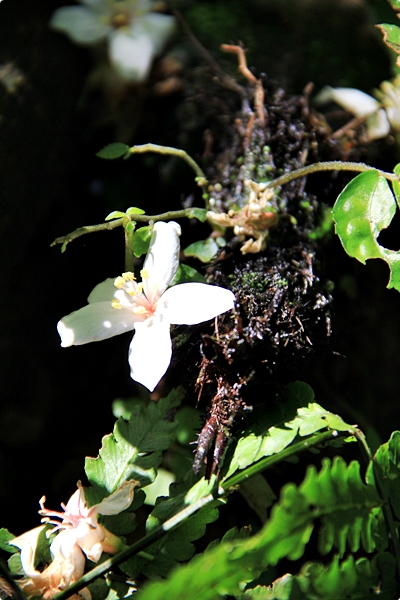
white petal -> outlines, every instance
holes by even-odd
[[[390,130],[390,124],[385,110],[383,108],[378,110],[378,112],[372,115],[370,115],[366,121],[366,127],[368,136],[370,140],[378,139],[383,138],[387,136]]]
[[[139,485],[137,481],[131,480],[130,481],[126,481],[121,484],[114,493],[104,499],[98,504],[91,507],[90,512],[91,514],[94,508],[94,512],[103,515],[114,515],[118,514],[129,507],[132,502],[134,494],[134,488]]]
[[[61,338],[61,347],[67,347],[73,345],[80,345],[91,342],[106,339],[125,332],[133,330],[135,322],[138,317],[129,309],[114,309],[109,302],[97,302],[88,305],[79,310],[74,312],[60,320],[57,326],[57,329]]]
[[[172,351],[170,333],[170,326],[168,322],[164,320],[160,320],[153,317],[148,319],[144,322],[135,324],[135,334],[130,346],[129,357],[129,362],[131,369],[131,377],[152,391],[165,373],[170,363]]]
[[[143,267],[149,274],[149,278],[147,281],[147,289],[158,288],[160,295],[164,292],[173,279],[177,271],[179,264],[180,242],[179,237],[181,233],[181,227],[175,222],[164,223],[160,221],[155,224],[152,233],[150,245]]]
[[[109,37],[109,56],[111,64],[120,77],[127,81],[134,82],[141,82],[146,80],[148,76],[155,53],[154,45],[152,40],[148,35],[144,34],[133,37],[121,30],[117,30],[112,32]]]
[[[158,54],[162,49],[174,31],[176,22],[174,16],[157,13],[148,13],[136,21],[133,28],[131,28],[135,35],[142,34],[149,36],[153,43],[154,54]]]
[[[58,562],[60,565],[60,573],[61,577],[65,582],[65,587],[78,580],[83,575],[85,566],[85,558],[82,552],[76,542],[75,529],[71,529],[69,530],[64,530],[57,534],[50,546],[51,553],[54,557],[53,563],[51,563],[50,568],[54,565],[54,569]]]
[[[110,302],[115,296],[117,289],[114,284],[115,278],[109,278],[104,281],[96,286],[92,291],[87,299],[88,303],[103,302]]]
[[[36,551],[38,544],[39,537],[46,525],[42,525],[26,532],[10,541],[10,544],[20,548],[21,552],[20,556],[23,569],[27,577],[37,577],[41,575],[35,568],[34,564]]]
[[[315,99],[318,104],[324,104],[330,101],[334,101],[341,106],[356,116],[367,116],[373,114],[380,106],[379,102],[369,95],[357,89],[351,88],[332,88],[328,86],[321,90],[321,91]]]
[[[200,323],[211,319],[233,308],[235,297],[231,291],[221,287],[198,283],[185,283],[173,287],[167,290],[160,300],[156,310],[162,312],[171,324],[182,324],[191,325]]]
[[[87,45],[95,44],[105,38],[111,29],[110,25],[102,22],[101,17],[86,7],[72,6],[70,7],[61,7],[54,12],[50,21],[50,27],[67,34],[73,42],[80,44]]]
[[[396,132],[400,132],[400,106],[396,105],[397,106],[388,106],[386,109],[387,116],[392,127]]]

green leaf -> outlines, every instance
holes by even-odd
[[[206,283],[204,276],[195,269],[187,265],[180,263],[176,274],[170,285],[173,286],[184,283],[191,282],[195,282]]]
[[[377,241],[378,234],[389,225],[394,215],[396,208],[394,197],[385,178],[379,175],[378,171],[368,171],[358,175],[348,184],[339,196],[333,208],[333,215],[336,225],[336,230],[347,253],[364,264],[368,258],[382,258],[382,250]]]
[[[400,27],[392,24],[379,24],[375,26],[381,31],[383,35],[383,39],[384,43],[398,54],[400,54]],[[398,5],[400,1],[396,0],[392,0],[390,1]]]
[[[16,537],[5,528],[1,528],[0,531],[0,549],[1,549],[10,553],[13,554],[18,551],[16,547],[9,544],[9,542],[15,538]]]
[[[142,209],[135,207],[131,207],[127,209],[126,213],[127,215],[138,214],[145,214],[145,211]]]
[[[389,225],[394,215],[396,208],[396,202],[386,180],[375,171],[369,171],[360,174],[350,182],[339,196],[333,209],[333,213],[336,224],[336,230],[347,253],[365,264],[366,260],[372,258],[381,258],[388,264],[390,271],[390,278],[387,287],[396,289],[400,292],[400,252],[386,249],[377,243],[378,234]]]
[[[398,206],[400,207],[400,180],[398,181],[394,180],[393,182],[392,180],[392,185],[396,201]],[[400,177],[400,164],[397,164],[393,170],[394,173]]]
[[[113,220],[113,219],[125,217],[125,213],[120,211],[112,211],[105,219],[105,221]]]
[[[389,498],[397,519],[400,519],[400,431],[394,431],[388,442],[380,446],[377,451],[374,458],[376,464],[379,469],[380,478],[385,488],[385,490]]]
[[[85,471],[91,485],[104,497],[114,492],[124,480],[134,479],[140,482],[142,487],[154,481],[156,473],[155,469],[160,465],[162,458],[161,452],[167,449],[175,436],[174,432],[176,424],[167,418],[171,410],[179,405],[185,393],[180,387],[171,391],[167,398],[161,399],[158,403],[150,402],[147,406],[143,404],[134,408],[129,423],[121,418],[116,422],[113,433],[104,437],[102,447],[97,458],[87,458],[85,462]]]
[[[389,3],[394,10],[400,11],[400,0],[388,0]]]
[[[353,431],[353,427],[345,422],[338,416],[324,409],[316,403],[312,402],[306,407],[299,407],[294,419],[264,429],[259,434],[246,432],[239,440],[233,455],[226,478],[230,476],[238,469],[242,469],[264,457],[279,453],[293,442],[298,435],[303,437],[311,435],[322,429],[330,429],[340,431]],[[290,402],[297,402],[301,399],[310,400],[314,398],[313,390],[306,384],[302,382],[296,382],[288,386]]]
[[[121,565],[122,570],[130,576],[135,578],[139,574],[143,574],[148,577],[152,578],[157,577],[167,577],[172,569],[180,562],[189,560],[194,555],[195,547],[192,542],[201,538],[205,533],[207,524],[215,521],[218,517],[218,512],[217,508],[211,506],[207,506],[193,515],[183,523],[180,527],[164,536],[146,549],[146,553],[148,553],[155,558],[151,561],[147,561],[139,556],[134,557]]]
[[[125,229],[127,233],[131,233],[135,230],[136,222],[134,221],[130,221],[125,225]]]
[[[136,230],[132,240],[132,246],[133,252],[136,257],[139,257],[146,253],[147,253],[150,243],[151,237],[151,228],[147,225]]]
[[[219,249],[215,241],[211,238],[208,238],[205,240],[195,242],[187,247],[184,251],[184,255],[197,258],[203,262],[207,263],[211,261],[217,253]]]
[[[116,159],[122,157],[127,158],[130,154],[130,147],[125,144],[116,142],[118,143],[112,143],[107,145],[103,149],[96,153],[99,158],[108,159]]]
[[[207,209],[205,209],[193,207],[188,212],[188,217],[191,218],[195,218],[201,221],[201,222],[205,222],[207,218]]]

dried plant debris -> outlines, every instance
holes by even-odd
[[[287,172],[318,160],[341,158],[341,145],[329,139],[319,124],[309,112],[307,96],[287,97],[283,91],[264,82],[264,112],[261,120],[259,101],[254,100],[255,86],[244,88],[239,111],[216,115],[214,123],[209,123],[207,154],[210,199],[209,206],[216,228],[221,226],[233,229],[225,231],[227,244],[207,270],[206,276],[209,283],[231,288],[237,298],[236,316],[222,315],[213,328],[193,328],[190,337],[181,331],[176,333],[174,344],[181,359],[180,380],[185,379],[181,364],[186,364],[188,384],[197,395],[198,403],[207,407],[205,423],[198,439],[194,465],[197,472],[205,461],[207,475],[218,472],[233,427],[247,409],[256,402],[268,400],[256,393],[260,385],[274,393],[279,386],[299,376],[310,356],[329,347],[331,298],[329,281],[324,280],[317,242],[309,236],[318,226],[326,209],[324,202],[332,185],[327,178],[322,189],[309,189],[306,178],[295,180],[268,196],[269,205],[263,208],[276,214],[276,218],[269,213],[268,237],[264,236],[252,253],[243,252],[243,233],[236,227],[236,220],[241,222],[251,199],[252,188]],[[220,91],[207,106],[233,107],[230,101],[223,102],[224,92],[232,99],[232,90]],[[201,93],[195,101],[201,102]],[[223,136],[221,125],[224,120]]]

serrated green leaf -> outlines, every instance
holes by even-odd
[[[219,249],[215,241],[211,238],[208,238],[205,240],[195,242],[187,247],[184,251],[184,255],[189,257],[193,257],[197,258],[203,262],[206,263],[210,262],[216,255]]]
[[[121,218],[125,216],[125,213],[120,211],[113,211],[105,218],[105,222],[106,221],[112,220],[117,218]]]
[[[311,402],[305,407],[299,407],[295,418],[268,428],[257,435],[248,431],[239,440],[230,463],[226,478],[230,476],[238,469],[242,469],[264,457],[279,453],[293,442],[298,435],[303,437],[311,435],[323,429],[330,429],[340,431],[353,431],[353,427],[342,420],[339,416],[327,411],[315,402]],[[306,400],[314,399],[314,394],[310,386],[301,382],[296,382],[287,386],[291,402],[296,403]]]
[[[383,35],[383,42],[398,54],[400,54],[400,27],[392,24],[383,24],[379,24],[375,26],[381,31]],[[398,0],[390,0],[391,2],[398,3]]]
[[[340,194],[333,208],[333,215],[336,225],[336,230],[347,253],[364,264],[369,258],[382,258],[382,249],[377,242],[378,235],[381,231],[389,226],[396,210],[396,205],[393,195],[385,178],[379,175],[378,171],[368,171],[360,174],[353,179]]]
[[[207,209],[205,209],[193,207],[189,210],[188,215],[189,218],[195,218],[201,221],[201,222],[205,222],[207,218]]]
[[[178,265],[178,269],[176,274],[170,285],[173,286],[184,283],[191,282],[195,282],[206,283],[204,276],[195,269],[182,263]]]
[[[128,145],[121,143],[112,143],[107,145],[103,149],[96,153],[99,158],[108,159],[116,159],[122,157],[124,157],[129,154],[130,149]]]
[[[127,209],[126,213],[127,215],[138,214],[145,214],[145,211],[142,209],[135,207],[131,207]]]
[[[113,433],[104,437],[102,447],[97,458],[87,458],[85,462],[85,471],[91,485],[105,497],[116,490],[119,485],[125,480],[134,479],[140,482],[142,487],[154,481],[157,468],[162,460],[161,452],[167,449],[174,438],[175,423],[165,418],[171,410],[179,405],[184,395],[182,388],[178,388],[171,391],[167,398],[161,399],[158,403],[150,402],[147,406],[143,405],[134,408],[129,423],[121,418],[116,422]]]
[[[151,228],[147,225],[136,230],[132,240],[132,249],[135,256],[139,257],[146,253],[147,253],[150,244],[151,236]]]
[[[204,535],[206,529],[206,525],[215,521],[218,517],[218,511],[215,507],[207,506],[186,520],[178,529],[170,531],[169,533],[146,549],[147,553],[154,557],[152,561],[147,561],[138,555],[130,559],[121,565],[121,569],[127,574],[132,577],[137,577],[139,573],[151,578],[158,577],[167,577],[172,569],[176,567],[179,562],[186,561],[192,557],[195,551],[195,547],[192,542],[200,538]]]
[[[374,458],[375,463],[379,470],[380,478],[384,486],[397,519],[400,519],[400,431],[394,431],[388,442],[380,446],[377,451]]]
[[[257,474],[240,484],[239,491],[246,501],[248,505],[257,515],[263,524],[267,519],[267,511],[272,505],[276,498],[275,494],[265,478],[262,474]]]

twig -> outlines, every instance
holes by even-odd
[[[200,167],[192,157],[183,150],[172,147],[158,145],[156,144],[149,143],[145,144],[132,146],[128,151],[132,154],[136,154],[152,152],[164,155],[168,155],[177,156],[185,160],[190,167],[194,170],[197,176],[196,178],[198,185],[205,187],[208,183],[206,176]]]
[[[301,168],[285,174],[267,183],[263,184],[264,189],[279,187],[296,179],[310,174],[322,171],[353,171],[357,172],[376,171],[387,180],[399,182],[399,176],[393,173],[388,173],[362,163],[334,161],[328,161],[326,162],[315,163]]]
[[[100,231],[112,230],[123,225],[126,217],[122,217],[114,220],[105,222],[97,225],[90,225],[81,227],[66,235],[58,237],[52,242],[51,247],[62,243],[62,247],[61,251],[64,252],[68,244],[75,239],[80,237],[83,235]],[[177,211],[170,211],[157,215],[152,216],[140,214],[126,215],[133,221],[147,223],[151,221],[167,221],[182,218],[190,218],[193,210],[194,209],[190,208]]]

